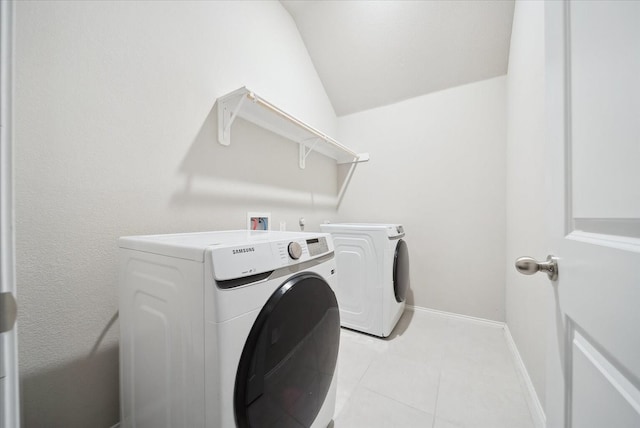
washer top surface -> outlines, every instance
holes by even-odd
[[[153,235],[128,236],[119,238],[118,243],[120,248],[130,249],[198,261],[203,261],[205,250],[210,247],[221,248],[252,244],[267,243],[281,241],[291,241],[299,239],[308,239],[314,237],[328,235],[323,233],[319,233],[284,231],[265,231],[232,230],[228,231],[217,231],[186,233]]]

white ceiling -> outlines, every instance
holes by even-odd
[[[420,1],[383,0],[379,1],[280,0],[295,21],[337,115],[340,116],[396,102],[439,90],[506,74],[514,6],[514,0]]]

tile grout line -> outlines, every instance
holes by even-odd
[[[376,355],[369,363],[363,373],[359,378],[356,384],[356,387],[359,386],[365,376],[373,363],[373,362],[377,357]]]
[[[375,356],[369,363],[361,376],[357,379],[353,392],[350,393],[348,399],[344,403],[342,407],[341,411],[343,411],[353,399],[353,395],[355,392],[361,385],[362,379],[363,379],[370,368],[375,358]],[[334,414],[335,417],[340,416],[338,415]],[[363,386],[362,386],[364,388],[369,389]],[[342,337],[339,339],[342,340]]]
[[[437,399],[440,386],[440,380],[441,376],[442,368],[438,368],[438,375],[436,395],[436,401],[434,404],[433,412],[430,413],[418,408],[411,404],[389,396],[383,393],[374,390],[364,385],[360,385],[361,382],[370,368],[373,364],[373,362],[381,355],[376,355],[369,364],[367,368],[355,387],[361,386],[371,392],[391,400],[395,402],[406,406],[423,413],[432,415],[432,428],[435,423],[435,415],[437,403]],[[407,359],[402,356],[397,356],[402,359]],[[388,350],[384,353],[388,352]]]
[[[362,385],[362,389],[363,388],[370,392],[390,400],[394,402],[410,408],[424,414],[431,415],[431,413],[429,413],[412,405],[392,397],[390,397],[384,394],[377,391],[373,390],[366,386]]]
[[[442,372],[442,366],[439,370],[438,377],[437,388],[436,395],[436,399],[434,405],[433,417],[432,422],[432,428],[435,428],[436,417],[437,415],[437,409],[440,391]]]
[[[436,394],[436,398],[434,406],[432,424],[432,428],[435,428],[438,411],[438,404],[440,397],[440,392],[442,377],[444,370],[444,361],[445,357],[443,356],[441,361],[439,365],[437,387]],[[448,337],[451,333],[450,320],[455,317],[447,317],[447,321],[445,324],[445,333]],[[441,313],[435,314],[439,316],[445,316]],[[423,312],[429,313],[429,311],[425,311]]]

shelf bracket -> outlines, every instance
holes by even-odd
[[[359,163],[368,162],[370,158],[369,153],[358,153],[352,160],[346,161],[336,162],[340,165],[347,164],[354,164]]]
[[[305,169],[306,165],[306,159],[309,154],[313,151],[315,147],[319,142],[324,140],[320,138],[313,138],[309,140],[316,140],[311,147],[307,149],[306,146],[306,141],[300,143],[299,148],[299,169]]]
[[[243,95],[235,105],[234,108],[230,108],[229,101],[225,100],[218,105],[218,139],[219,143],[225,146],[229,146],[231,141],[230,134],[231,126],[236,118],[241,109],[243,104],[247,97]]]

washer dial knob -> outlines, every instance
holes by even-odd
[[[302,248],[299,243],[295,242],[290,242],[288,245],[288,252],[290,257],[294,260],[296,260],[300,258],[302,254]]]

